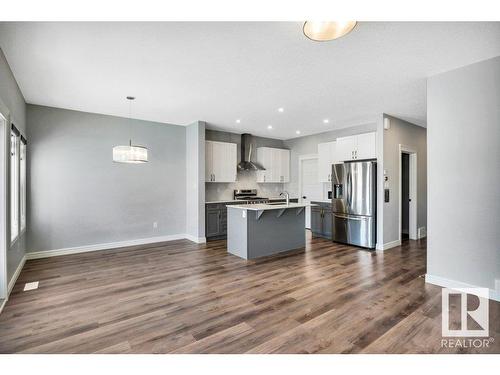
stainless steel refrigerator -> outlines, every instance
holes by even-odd
[[[333,241],[369,248],[375,248],[376,240],[376,162],[372,161],[366,161],[362,162],[348,162],[340,164],[333,164],[332,169],[332,219]]]

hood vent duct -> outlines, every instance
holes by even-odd
[[[263,167],[251,161],[252,151],[252,138],[251,134],[242,134],[241,139],[241,161],[238,165],[238,170],[249,170],[253,171],[262,170],[266,170]]]

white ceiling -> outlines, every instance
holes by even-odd
[[[284,139],[296,137],[296,129],[305,135],[372,121],[376,115],[385,112],[425,126],[426,118],[426,77],[485,59],[500,55],[500,22],[482,23],[388,23],[360,22],[349,36],[330,42],[313,42],[302,35],[302,23],[293,22],[279,23],[164,22],[160,23],[0,23],[0,43],[27,102],[37,104],[128,117],[128,106],[124,96],[131,95],[138,97],[132,108],[132,118],[184,125],[203,119],[213,128]],[[285,108],[283,113],[278,112],[279,107]]]

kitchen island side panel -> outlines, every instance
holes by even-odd
[[[248,259],[248,254],[247,250],[248,242],[248,221],[249,212],[246,210],[235,209],[227,208],[227,246],[228,252],[241,258]],[[256,215],[253,212],[251,214]]]
[[[283,214],[278,217],[280,210],[274,210],[264,211],[260,218],[257,218],[257,212],[248,211],[247,215],[248,225],[248,234],[247,238],[248,244],[248,259],[251,259],[305,247],[305,211],[303,208],[298,215],[298,209],[289,208],[285,210]]]

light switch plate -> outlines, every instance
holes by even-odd
[[[25,284],[23,291],[28,291],[38,289],[39,283],[39,281],[35,281],[37,282],[30,282]]]
[[[242,210],[242,218],[246,218],[246,210]]]

